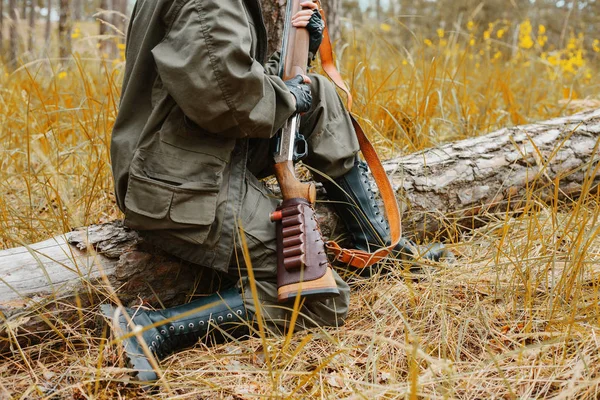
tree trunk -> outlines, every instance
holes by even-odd
[[[83,0],[75,0],[74,3],[74,20],[77,21],[81,21],[83,18],[83,13],[84,15],[83,8]]]
[[[283,31],[283,25],[286,6],[286,0],[261,0],[264,20],[267,30],[267,34],[269,41],[268,51],[269,55],[273,53],[281,47],[281,42]]]
[[[284,18],[286,7],[286,0],[261,0],[264,20],[267,28],[267,32],[269,40],[269,54],[271,54],[280,48],[282,39]],[[324,10],[328,19],[328,24],[332,40],[334,41],[339,39],[341,34],[340,29],[340,17],[342,4],[340,0],[324,0],[323,3]]]
[[[113,9],[115,12],[113,15],[113,25],[119,29],[124,35],[126,30],[126,24],[128,13],[127,8],[128,10],[128,4],[127,0],[113,0]]]
[[[328,27],[332,42],[338,42],[341,38],[341,24],[342,4],[341,0],[324,0],[323,5],[324,11],[326,15]]]
[[[121,17],[118,13],[120,7],[123,0],[112,0],[112,8],[113,12],[111,15],[110,21],[112,25],[118,29],[120,29],[121,23]]]
[[[29,26],[28,33],[29,34],[28,41],[28,49],[30,52],[33,51],[34,42],[36,33],[35,28],[35,20],[36,14],[35,10],[36,6],[36,0],[29,0],[30,2],[29,8],[28,25]]]
[[[519,210],[526,191],[535,190],[540,198],[554,193],[553,183],[558,183],[560,192],[567,196],[575,195],[584,186],[599,185],[600,172],[593,169],[600,159],[600,109],[566,118],[560,118],[536,124],[501,130],[484,136],[465,140],[386,161],[385,166],[401,200],[406,204],[404,230],[410,232],[416,230],[433,235],[444,231],[445,223],[458,224],[465,230],[482,222],[486,211]],[[0,317],[6,321],[0,326],[0,351],[5,350],[17,339],[22,342],[43,340],[54,325],[59,331],[62,324],[80,316],[81,308],[106,301],[113,288],[124,305],[144,301],[156,306],[177,304],[197,290],[200,282],[204,285],[200,290],[206,294],[214,291],[212,272],[179,261],[144,243],[135,232],[125,228],[118,222],[91,226],[33,245],[0,252]],[[319,203],[317,209],[323,234],[331,236],[343,233],[342,225],[325,203]]]
[[[100,50],[102,57],[108,57],[113,53],[112,48],[115,46],[112,46],[112,40],[104,36],[109,35],[109,29],[107,24],[110,20],[109,15],[110,14],[104,13],[98,18],[99,24],[99,35],[101,36],[100,43]],[[100,9],[103,11],[107,11],[111,9],[111,5],[108,0],[100,0]]]
[[[46,43],[45,44],[47,51],[50,51],[51,41],[51,22],[52,4],[52,0],[47,0],[46,5],[48,12],[47,11],[45,30]]]
[[[14,68],[17,62],[18,45],[17,26],[17,9],[16,0],[9,0],[8,7],[10,21],[9,36],[9,64]]]
[[[59,24],[58,28],[59,38],[59,58],[66,58],[70,56],[72,52],[72,41],[71,34],[72,26],[70,0],[59,0],[60,9]]]

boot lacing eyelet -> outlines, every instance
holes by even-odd
[[[157,342],[153,341],[152,344],[151,349],[153,347],[157,347]]]
[[[242,310],[237,310],[237,312],[236,313],[241,316],[243,314]]]
[[[202,326],[204,326],[205,325],[205,321],[199,321],[199,325]]]
[[[189,328],[194,328],[194,324],[193,323],[189,323],[188,327],[189,325]]]
[[[180,325],[179,328],[179,330],[183,331],[185,329],[184,325]]]
[[[166,335],[167,331],[166,333],[166,330],[163,329],[159,332],[163,335]]]
[[[228,312],[227,317],[230,321],[231,320],[233,316],[230,312],[229,314]]]

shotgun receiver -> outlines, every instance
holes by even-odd
[[[339,294],[332,270],[327,258],[325,247],[317,222],[313,206],[316,199],[316,191],[314,183],[304,183],[299,181],[295,174],[294,162],[305,156],[308,150],[306,141],[299,131],[300,115],[294,114],[275,137],[274,170],[284,201],[271,216],[271,221],[276,222],[278,257],[278,298],[281,303],[299,296],[303,298],[320,298],[333,297]],[[280,76],[284,81],[307,73],[309,52],[309,34],[306,29],[293,27],[291,23],[292,16],[301,10],[301,0],[287,0],[283,41],[279,71]]]

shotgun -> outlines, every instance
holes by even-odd
[[[334,297],[339,294],[332,270],[327,258],[325,247],[317,222],[313,206],[316,200],[316,191],[314,183],[304,183],[299,181],[294,172],[294,162],[306,156],[308,149],[307,142],[299,132],[300,115],[294,114],[274,138],[274,171],[284,200],[271,217],[271,221],[276,222],[278,258],[278,301],[284,302],[298,297],[312,299]],[[309,53],[309,34],[306,29],[293,27],[291,23],[291,17],[301,10],[301,0],[288,0],[286,9],[284,31],[279,74],[284,81],[307,73]]]

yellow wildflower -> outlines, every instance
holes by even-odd
[[[437,30],[437,34],[439,38],[444,38],[445,34],[445,33],[444,29],[440,28],[438,29]]]
[[[63,71],[61,71],[58,75],[58,79],[63,79],[67,77],[67,72]]]
[[[385,23],[381,23],[380,28],[383,32],[390,32],[392,28],[389,24]]]
[[[497,60],[501,58],[502,56],[502,52],[500,51],[498,51],[494,54],[493,59],[496,60]]]
[[[600,40],[596,39],[593,42],[592,47],[595,53],[596,52],[600,52]]]
[[[126,46],[124,43],[118,43],[117,46],[118,49],[122,51],[125,50]]]
[[[474,46],[475,44],[476,43],[474,38],[471,38],[469,42],[470,47],[471,46]]]
[[[547,60],[551,65],[555,66],[560,64],[560,60],[556,55],[552,54],[553,55],[548,56]]]
[[[426,46],[431,47],[433,44],[431,40],[429,39],[425,39],[424,41],[425,45],[428,45]]]
[[[484,40],[490,40],[491,36],[491,31],[487,30],[483,33]]]
[[[467,28],[469,31],[473,30],[475,25],[473,21],[469,21],[467,24]]]
[[[75,27],[71,35],[72,38],[75,39],[79,38],[81,35],[81,31],[79,27]]]
[[[519,47],[523,49],[529,49],[533,47],[534,43],[531,37],[532,29],[531,23],[529,20],[525,20],[519,27]]]
[[[546,33],[546,29],[544,25],[540,24],[538,28],[538,35],[544,35]]]
[[[496,34],[497,36],[497,38],[501,39],[504,35],[505,34],[505,30],[503,29],[499,29]]]

